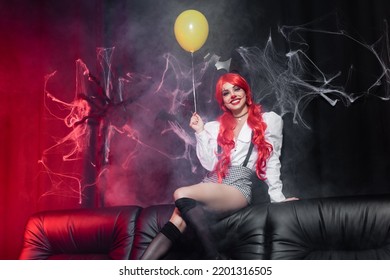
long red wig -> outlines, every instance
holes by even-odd
[[[253,102],[251,90],[246,80],[238,74],[234,73],[228,73],[221,76],[217,82],[216,87],[216,99],[224,113],[219,117],[220,127],[217,142],[222,149],[215,170],[218,176],[219,182],[226,176],[231,162],[231,152],[235,145],[234,140],[234,129],[237,122],[233,115],[224,105],[222,93],[223,85],[227,82],[244,90],[246,94],[246,100],[248,107],[248,117],[247,121],[249,126],[253,132],[252,142],[253,142],[258,151],[258,158],[256,164],[256,173],[259,178],[263,180],[265,179],[265,172],[266,162],[272,151],[272,145],[265,140],[265,130],[267,126],[262,117],[262,110],[260,105]]]

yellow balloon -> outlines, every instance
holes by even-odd
[[[192,53],[198,50],[203,46],[207,39],[209,31],[208,23],[206,18],[203,14],[196,10],[186,10],[179,15],[176,20],[174,26],[174,32],[176,39],[180,45],[183,49]]]

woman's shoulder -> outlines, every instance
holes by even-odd
[[[272,111],[268,112],[264,112],[262,115],[264,122],[268,125],[283,126],[283,120],[281,116],[276,113]]]
[[[262,113],[263,120],[266,122],[281,122],[283,121],[281,116],[276,113],[273,111],[268,111],[270,112],[266,112]]]
[[[275,133],[279,134],[283,128],[283,120],[281,116],[272,111],[268,112],[264,112],[262,116],[264,121],[267,125],[267,129],[266,130],[272,134]]]

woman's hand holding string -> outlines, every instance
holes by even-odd
[[[201,117],[195,112],[194,112],[190,120],[190,124],[189,124],[192,129],[194,129],[195,132],[198,133],[202,132],[204,129],[204,123]]]

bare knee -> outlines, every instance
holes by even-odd
[[[175,201],[181,198],[188,197],[189,197],[188,187],[181,187],[177,189],[176,189],[173,194],[174,201]]]
[[[183,218],[182,218],[180,213],[177,208],[175,208],[173,213],[169,221],[173,223],[180,231],[180,232],[184,232],[185,228],[186,228],[186,224]]]

